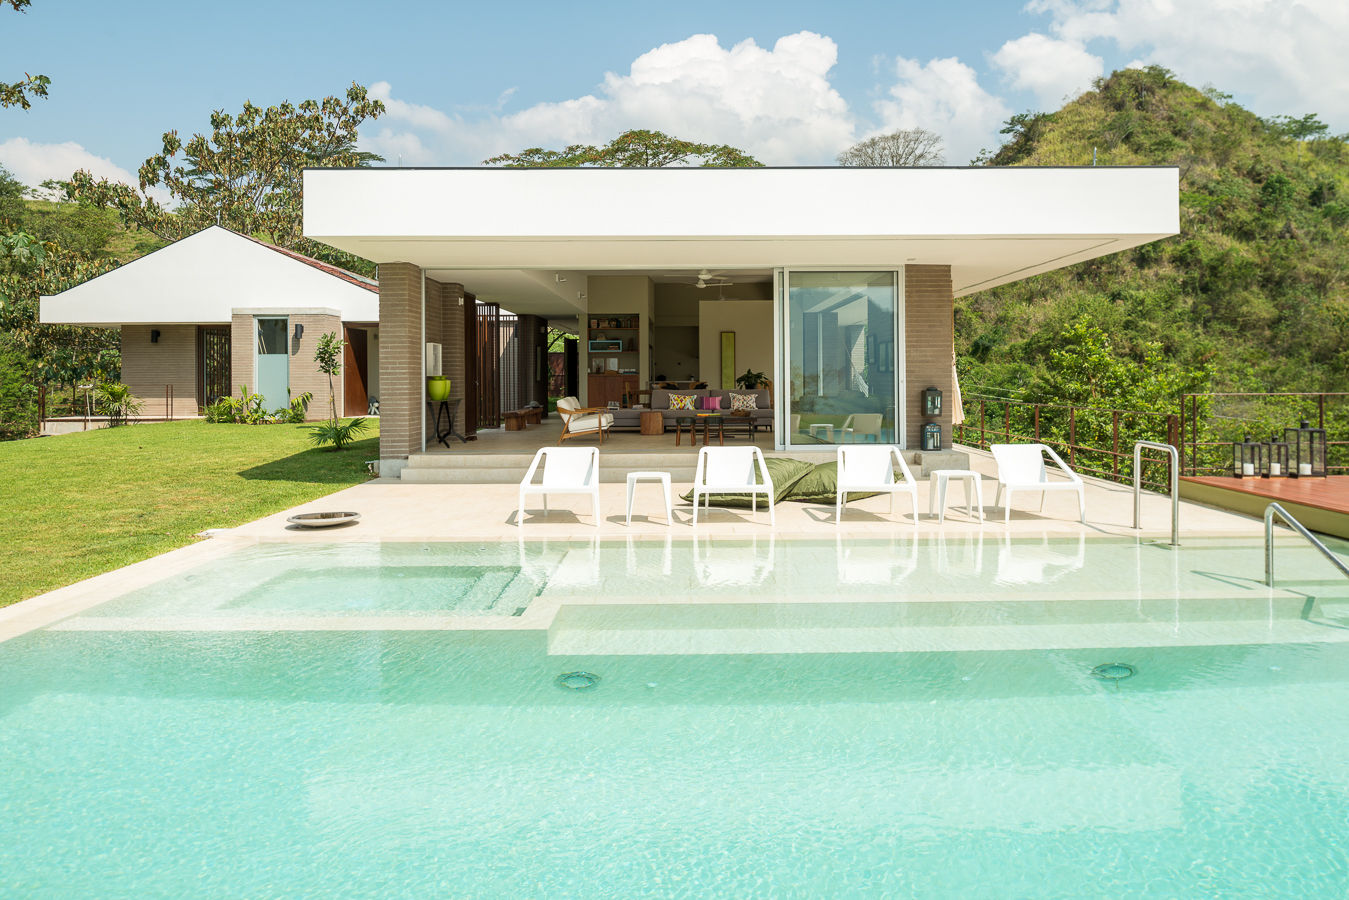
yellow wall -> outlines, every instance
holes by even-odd
[[[773,355],[772,301],[704,301],[699,304],[699,318],[700,378],[714,388],[723,388],[720,379],[721,355],[721,331],[732,331],[736,333],[736,344],[734,374],[738,376],[749,369],[764,373],[772,379]]]

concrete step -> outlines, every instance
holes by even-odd
[[[508,467],[491,467],[481,466],[458,468],[444,467],[404,468],[400,479],[407,483],[438,484],[518,484],[529,466],[527,460],[523,465]],[[693,464],[686,467],[646,464],[622,467],[601,466],[600,483],[624,483],[628,471],[643,470],[665,471],[670,473],[672,485],[676,486],[692,484],[695,472]]]

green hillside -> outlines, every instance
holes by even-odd
[[[1344,137],[1329,137],[1314,116],[1263,120],[1219,93],[1191,88],[1160,67],[1116,72],[1055,113],[1014,116],[1006,128],[1007,142],[983,161],[993,165],[1090,165],[1094,154],[1100,165],[1177,165],[1180,169],[1181,233],[1174,238],[957,300],[957,349],[963,386],[1032,400],[1175,409],[1175,395],[1186,390],[1261,391],[1349,391],[1349,146]]]

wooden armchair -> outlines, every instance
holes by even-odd
[[[615,418],[607,409],[598,407],[582,407],[576,397],[569,396],[558,400],[556,409],[563,419],[563,429],[557,442],[561,444],[567,439],[580,436],[589,436],[598,433],[601,445]]]

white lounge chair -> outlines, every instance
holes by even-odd
[[[849,415],[842,425],[842,442],[857,442],[859,437],[864,436],[870,437],[873,443],[880,443],[882,438],[883,414],[857,414]]]
[[[998,466],[998,486],[995,506],[1000,503],[1004,488],[1008,494],[1004,511],[1004,523],[1009,524],[1013,492],[1041,491],[1040,511],[1043,510],[1045,494],[1050,491],[1071,491],[1077,493],[1080,521],[1085,525],[1085,490],[1081,478],[1069,468],[1051,447],[1040,443],[1024,444],[991,444],[990,449]],[[1066,477],[1067,481],[1050,481],[1044,459],[1046,453]]]
[[[563,419],[563,428],[558,440],[559,445],[569,438],[598,434],[600,443],[603,443],[608,431],[613,425],[614,415],[602,408],[591,408],[581,407],[579,400],[572,395],[557,400],[556,409]]]
[[[836,525],[841,523],[841,517],[846,507],[848,492],[888,493],[890,498],[889,514],[893,514],[895,493],[909,494],[914,527],[918,527],[918,486],[898,447],[891,445],[866,446],[862,445],[839,445],[837,449],[837,482],[835,520]],[[900,470],[902,480],[896,481],[895,468]]]
[[[747,494],[751,496],[753,514],[757,519],[757,498],[759,494],[767,494],[770,525],[775,525],[774,506],[775,490],[759,447],[702,447],[699,452],[693,487],[693,526],[698,525],[698,506],[700,497],[704,498],[704,504],[710,507],[710,494]],[[760,472],[762,476],[762,483],[755,478]]]
[[[519,488],[517,526],[523,526],[526,495],[542,495],[545,515],[548,511],[548,494],[583,494],[592,497],[594,522],[597,528],[600,523],[599,478],[599,450],[595,447],[544,447],[537,451]],[[534,483],[536,472],[542,462],[543,472],[540,483]]]

